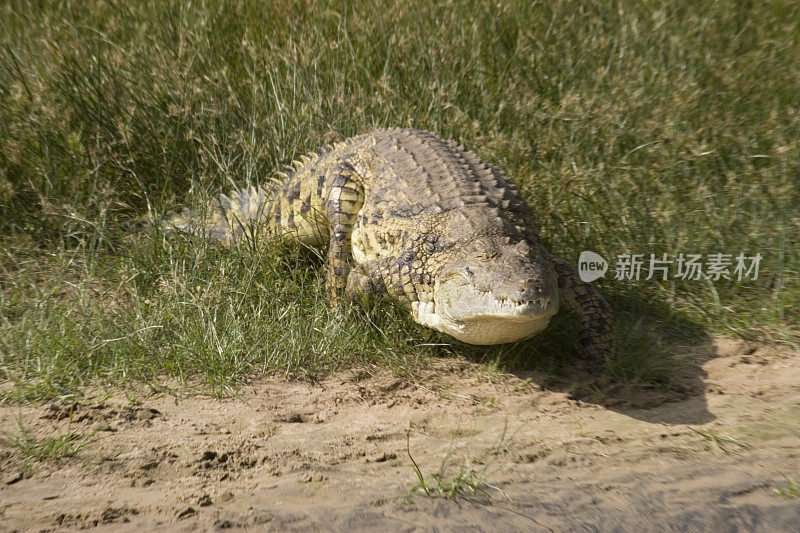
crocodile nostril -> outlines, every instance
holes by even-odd
[[[523,288],[517,291],[517,300],[533,300],[536,293],[536,291],[534,291],[529,288]]]
[[[525,281],[525,284],[519,288],[517,292],[521,299],[532,300],[539,296],[543,293],[541,285],[532,279],[530,279]]]

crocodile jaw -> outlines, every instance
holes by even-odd
[[[454,337],[462,342],[478,345],[489,345],[513,342],[529,338],[546,328],[551,318],[557,310],[557,305],[550,306],[543,314],[539,305],[534,302],[515,302],[507,301],[496,301],[494,306],[462,316],[456,319],[433,302],[412,302],[412,317],[418,323]]]

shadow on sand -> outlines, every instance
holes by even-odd
[[[666,424],[703,424],[716,418],[707,409],[704,380],[707,376],[701,365],[717,355],[712,339],[700,324],[676,312],[665,303],[646,300],[638,294],[632,292],[609,299],[615,313],[616,351],[602,374],[595,376],[586,375],[577,362],[579,358],[573,339],[577,339],[577,320],[569,315],[559,314],[545,332],[525,342],[484,348],[460,345],[458,351],[475,362],[494,362],[497,367],[522,379],[529,379],[548,390],[568,393],[573,399],[598,405],[640,420]],[[683,402],[680,409],[669,408],[666,403]]]

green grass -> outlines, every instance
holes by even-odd
[[[775,491],[780,497],[788,499],[800,499],[800,480],[793,478],[786,477],[786,483],[785,487],[781,488],[776,488]]]
[[[21,456],[24,465],[29,469],[31,460],[43,461],[59,461],[65,458],[77,455],[85,446],[91,442],[91,437],[83,436],[69,429],[55,436],[35,437],[24,425],[22,420],[18,420],[19,433],[3,432],[0,442]]]
[[[760,253],[765,258],[757,281],[600,281],[618,316],[620,348],[608,371],[621,378],[665,382],[683,362],[681,347],[718,333],[799,345],[800,266],[800,6],[792,2],[555,2],[329,2],[9,2],[0,3],[0,379],[5,399],[41,399],[76,394],[86,384],[158,383],[170,376],[224,393],[252,374],[275,371],[310,376],[347,365],[379,365],[404,373],[434,354],[451,353],[556,372],[569,368],[570,322],[564,320],[538,341],[488,349],[423,346],[450,341],[417,326],[395,309],[354,310],[341,317],[325,306],[318,259],[306,251],[219,249],[194,239],[130,232],[142,215],[199,204],[236,184],[266,180],[295,157],[325,143],[382,126],[419,126],[465,143],[512,175],[537,213],[544,238],[553,251],[575,261],[580,250],[593,249],[608,259],[622,253]]]
[[[497,444],[488,452],[489,459],[479,470],[472,468],[468,457],[464,457],[458,467],[458,472],[454,474],[449,471],[453,468],[453,460],[455,440],[458,435],[454,435],[447,452],[443,457],[438,470],[426,476],[423,472],[411,453],[410,442],[411,427],[406,431],[407,441],[406,452],[418,481],[409,493],[420,492],[431,498],[440,497],[448,499],[479,494],[488,496],[487,488],[496,490],[508,499],[508,497],[501,489],[487,482],[490,467],[493,463],[494,458],[499,454],[506,437],[507,424],[500,433]]]
[[[714,450],[718,449],[725,453],[730,453],[730,452],[752,447],[750,445],[732,437],[721,435],[713,431],[703,431],[687,426],[690,430],[699,435],[715,446]],[[733,447],[726,447],[726,445],[731,446]]]

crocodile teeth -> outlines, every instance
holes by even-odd
[[[532,302],[525,300],[521,301],[510,299],[497,299],[496,304],[499,309],[508,310],[518,310],[523,308],[529,306]]]
[[[515,301],[510,299],[499,299],[498,298],[497,303],[500,307],[514,307],[518,305],[518,302]]]
[[[435,314],[435,304],[432,300],[428,302],[412,302],[412,311],[416,316],[421,317],[427,315],[431,315]]]

